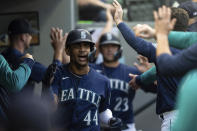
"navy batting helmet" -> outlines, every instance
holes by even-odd
[[[103,34],[100,39],[99,44],[100,42],[99,46],[105,45],[108,44],[114,44],[119,46],[120,48],[121,46],[120,41],[119,40],[116,36],[109,32],[104,34]]]
[[[90,50],[92,51],[94,50],[94,46],[95,44],[92,40],[91,34],[86,30],[82,29],[75,29],[71,31],[70,31],[67,38],[66,43],[66,47],[67,49],[70,45],[84,42],[85,43],[89,43],[90,45]]]
[[[121,58],[123,50],[123,46],[122,48],[119,40],[116,36],[109,32],[104,34],[103,34],[100,39],[99,44],[100,42],[99,47],[99,48],[104,45],[112,44],[115,45],[119,46],[119,50],[114,54],[114,60],[119,60],[117,59]]]

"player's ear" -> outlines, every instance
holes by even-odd
[[[21,41],[25,41],[26,37],[26,35],[25,34],[21,34],[20,36],[19,34],[19,37]]]
[[[68,56],[70,56],[70,48],[65,48],[65,51]]]

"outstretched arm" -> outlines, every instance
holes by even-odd
[[[121,6],[116,0],[114,0],[113,5],[115,8],[114,20],[117,26],[122,34],[124,38],[131,47],[140,54],[147,57],[149,60],[149,62],[155,62],[155,57],[156,59],[155,53],[156,49],[155,48],[152,44],[151,42],[148,42],[138,37],[136,37],[132,30],[124,23],[122,19],[123,13]]]
[[[111,31],[113,26],[113,18],[109,9],[107,9],[106,14],[107,20],[106,24],[101,33],[98,40],[97,41],[95,47],[96,45],[96,53],[95,57],[97,57],[99,53],[99,41],[101,36],[106,33]]]
[[[195,43],[197,43],[197,32],[182,32],[174,31],[170,31],[169,36],[168,34],[168,39],[170,46],[176,48],[180,49],[184,49],[187,48]],[[148,25],[146,24],[137,24],[133,29],[136,35],[137,36],[145,39],[149,39],[156,38],[156,34],[155,29],[154,29]]]
[[[171,75],[169,74],[178,75],[183,75],[188,72],[188,71],[197,67],[197,54],[196,52],[197,48],[197,44],[194,45],[178,54],[171,56],[171,53],[169,49],[168,41],[167,36],[170,30],[172,30],[173,27],[176,21],[175,19],[171,20],[171,12],[169,8],[166,8],[165,6],[159,9],[159,14],[158,12],[154,12],[155,22],[155,30],[156,28],[158,46],[157,51],[157,60],[158,68],[159,72],[165,75]]]
[[[139,79],[140,75],[132,74],[130,72],[129,77],[130,75],[131,79],[129,83],[130,87],[134,89],[135,90],[139,89],[140,88],[146,92],[157,93],[157,85],[153,84],[155,83],[150,83],[146,85],[146,84],[140,82],[140,84],[137,79],[138,77]]]
[[[18,69],[14,71],[9,67],[9,65],[2,55],[0,55],[0,81],[1,85],[7,88],[11,91],[20,91],[26,83],[29,78],[29,77],[31,73],[31,69],[34,63],[33,57],[31,55],[27,54],[23,57],[25,57],[24,62],[21,64],[20,65]]]

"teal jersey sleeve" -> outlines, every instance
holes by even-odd
[[[31,71],[30,67],[26,64],[24,63],[20,64],[19,68],[17,70],[13,71],[9,66],[9,65],[2,55],[0,55],[0,81],[1,85],[7,88],[9,89],[7,90],[13,91],[17,91],[21,90],[23,86],[24,86],[28,79],[31,73]]]
[[[154,66],[147,71],[140,75],[141,83],[145,84],[146,85],[153,83],[156,79],[156,67]]]
[[[196,43],[197,43],[197,32],[183,32],[171,31],[168,37],[169,42],[170,46],[178,49],[183,49],[187,48],[192,45]]]
[[[177,101],[177,107],[179,111],[177,117],[177,118],[173,125],[173,130],[171,131],[196,131],[197,129],[197,123],[196,125],[197,117],[197,102],[195,101],[197,98],[197,90],[196,86],[197,76],[197,70],[192,70],[194,71],[189,72],[183,79],[181,83],[180,89],[179,91],[179,95]]]

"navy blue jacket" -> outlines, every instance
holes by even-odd
[[[57,69],[54,80],[52,84],[52,88],[54,93],[58,96],[58,109],[57,111],[59,115],[58,114],[57,122],[58,126],[65,129],[73,131],[100,131],[99,113],[103,112],[107,109],[109,109],[110,99],[110,83],[108,79],[104,76],[96,72],[94,69],[90,68],[90,70],[87,75],[77,76],[75,75],[69,71],[68,66],[69,65],[62,65]]]
[[[165,77],[159,73],[157,69],[157,80],[158,84],[157,91],[157,98],[156,109],[156,113],[159,114],[169,111],[173,110],[175,108],[176,100],[176,95],[178,86],[180,79],[180,78],[175,77],[171,76]],[[154,62],[157,68],[158,65],[156,61],[156,48],[153,46],[151,42],[148,42],[140,38],[135,36],[135,35],[129,27],[124,23],[120,23],[118,26],[118,27],[124,38],[130,46],[140,54],[147,57],[149,61],[150,62]],[[172,53],[174,54],[179,52],[180,51],[174,48],[171,48]]]
[[[174,55],[165,54],[165,53],[160,55],[157,59],[158,67],[159,72],[163,75],[169,75],[182,76],[189,71],[193,69],[197,68],[197,43],[186,49],[181,52],[181,53]]]

